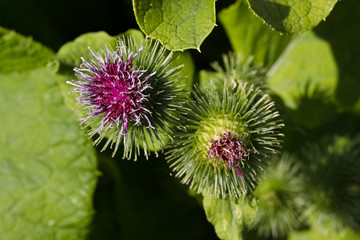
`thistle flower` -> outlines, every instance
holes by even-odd
[[[263,170],[268,157],[274,155],[280,144],[280,130],[283,125],[278,118],[279,114],[274,108],[274,104],[267,94],[247,83],[239,82],[238,87],[235,91],[226,84],[222,95],[212,89],[207,91],[197,89],[194,95],[194,100],[186,103],[183,109],[190,109],[181,114],[177,130],[174,134],[174,140],[169,149],[167,158],[177,177],[182,178],[182,182],[189,185],[199,193],[203,192],[216,197],[238,197],[253,189],[257,184],[259,172]]]
[[[243,54],[239,53],[233,53],[231,52],[222,56],[222,66],[219,62],[215,62],[211,64],[211,65],[215,72],[209,72],[211,80],[215,83],[216,89],[221,93],[224,86],[224,78],[226,78],[229,84],[235,88],[241,81],[246,82],[253,84],[263,90],[266,90],[265,83],[266,70],[259,64],[254,64],[252,56],[245,58]]]
[[[307,216],[317,229],[321,229],[327,235],[329,230],[339,232],[349,227],[359,231],[360,227],[360,160],[360,138],[351,139],[344,137],[334,137],[332,138],[324,138],[318,143],[309,144],[303,152],[303,171],[308,178],[306,180],[307,191],[311,204],[309,208],[305,212]]]
[[[304,186],[304,180],[300,170],[300,165],[295,163],[295,161],[287,154],[283,154],[283,155],[279,162],[269,170],[254,191],[254,195],[258,203],[258,211],[251,225],[251,229],[256,229],[259,235],[266,238],[270,237],[279,238],[283,237],[287,234],[301,225],[303,220],[301,217],[301,213],[305,207]]]
[[[180,79],[175,78],[181,66],[170,68],[172,53],[164,49],[156,40],[145,40],[144,45],[137,43],[132,37],[123,37],[118,40],[116,50],[108,49],[99,54],[95,53],[88,47],[93,57],[90,61],[83,58],[80,68],[75,68],[76,76],[80,79],[67,82],[75,87],[73,92],[81,94],[77,98],[78,105],[83,105],[88,114],[82,118],[81,125],[90,127],[89,136],[99,135],[94,144],[99,144],[103,139],[108,138],[102,150],[115,145],[114,155],[123,140],[124,148],[123,157],[130,158],[135,148],[135,160],[140,152],[140,144],[143,148],[145,156],[148,157],[148,143],[147,138],[151,140],[154,150],[157,145],[164,146],[163,137],[171,134],[170,125],[175,122],[175,115],[181,96],[181,90],[173,84]]]

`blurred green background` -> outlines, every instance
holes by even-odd
[[[100,175],[94,198],[94,207],[95,213],[88,239],[213,239],[218,239],[211,224],[207,221],[200,200],[188,193],[188,187],[183,185],[171,174],[162,154],[156,159],[153,154],[147,162],[142,158],[137,162],[122,160],[120,153],[111,159],[111,151],[98,154]],[[356,25],[360,17],[360,4],[355,0],[344,0],[339,2],[327,20],[314,29],[313,35],[307,35],[311,41],[316,37],[316,42],[323,41],[327,42],[336,63],[337,76],[334,94],[338,104],[324,101],[328,96],[319,90],[311,94],[304,91],[298,96],[296,109],[290,109],[283,105],[284,99],[295,96],[274,96],[286,125],[283,149],[295,153],[309,140],[316,141],[326,135],[356,135],[359,131],[359,108],[353,106],[359,99],[359,55],[360,35]],[[130,0],[92,0],[84,1],[64,0],[59,2],[39,0],[26,1],[0,0],[0,26],[13,30],[26,36],[30,36],[36,41],[56,51],[64,44],[85,33],[100,31],[105,31],[113,36],[132,28],[138,29]],[[190,50],[197,71],[210,68],[210,62],[221,60],[221,55],[231,50],[229,39],[218,20],[217,25],[201,47],[201,54],[195,50]],[[289,72],[294,72],[293,68],[307,74],[300,63],[306,63],[308,58],[296,54],[284,57],[283,65],[292,61]],[[217,13],[235,2],[228,0],[216,1]],[[291,82],[286,72],[282,75],[286,66],[278,71],[275,80]],[[277,82],[274,81],[272,87],[277,88]],[[309,76],[318,77],[309,71]],[[314,50],[314,57],[320,55]],[[293,84],[293,90],[299,87]]]

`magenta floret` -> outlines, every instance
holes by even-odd
[[[143,76],[146,70],[141,70],[131,67],[132,62],[142,48],[132,56],[132,53],[124,61],[123,53],[123,49],[119,48],[115,51],[107,50],[104,59],[98,56],[89,48],[95,59],[90,63],[82,58],[82,63],[79,68],[73,69],[81,80],[69,83],[77,87],[74,91],[81,94],[77,99],[79,105],[85,105],[90,112],[87,116],[83,118],[81,124],[94,117],[101,115],[102,120],[98,130],[99,135],[106,125],[106,129],[115,127],[121,128],[120,133],[124,135],[124,140],[129,127],[129,122],[132,121],[134,125],[139,125],[143,117],[146,121],[149,127],[153,127],[148,117],[152,113],[142,105],[149,97],[144,93],[146,89],[151,88],[147,80],[156,72]]]
[[[208,151],[208,155],[209,159],[214,158],[220,159],[224,162],[228,169],[235,167],[238,176],[243,177],[242,173],[239,166],[243,160],[248,159],[249,155],[245,149],[243,143],[238,139],[232,137],[230,132],[225,132],[222,137],[216,140],[211,140],[211,146]]]

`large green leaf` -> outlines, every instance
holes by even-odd
[[[280,35],[278,32],[273,31],[268,27],[250,11],[245,1],[239,0],[236,3],[227,8],[222,10],[218,15],[219,19],[225,30],[228,36],[234,51],[243,53],[245,57],[253,56],[255,62],[260,62],[269,67],[274,63],[289,42],[290,38],[289,36]]]
[[[214,225],[216,233],[220,239],[231,240],[242,240],[244,235],[245,237],[247,232],[246,228],[251,222],[254,218],[258,207],[254,207],[249,204],[248,200],[242,198],[234,200],[217,198],[207,195],[203,195],[203,205],[208,221]]]
[[[15,71],[26,71],[30,70],[34,68],[42,67],[46,65],[54,54],[51,50],[45,47],[38,43],[34,42],[31,38],[22,36],[13,31],[8,30],[0,27],[0,73],[9,73]]]
[[[183,50],[192,48],[199,50],[201,44],[210,33],[215,25],[215,0],[185,0],[181,1],[171,0],[133,0],[135,16],[141,30],[148,36],[158,39],[167,48],[171,50]]]
[[[56,59],[60,61],[63,64],[69,64],[72,68],[81,64],[81,60],[80,57],[88,58],[91,54],[88,48],[90,47],[95,53],[102,49],[104,49],[108,46],[109,47],[115,47],[115,37],[109,36],[106,32],[100,31],[101,32],[87,33],[82,35],[74,40],[63,45],[59,50],[56,55]]]
[[[338,0],[264,0],[248,0],[248,2],[255,14],[261,18],[272,28],[283,33],[294,34],[302,33],[311,29],[320,23],[320,21],[325,19],[329,14]]]
[[[315,128],[327,120],[332,113],[333,109],[331,102],[334,98],[338,77],[338,69],[329,43],[315,35],[313,32],[308,32],[297,37],[289,44],[284,52],[268,72],[268,87],[281,98],[286,106],[293,110],[302,110],[299,112],[293,112],[297,122],[301,122],[306,128]]]
[[[0,180],[1,184],[0,193],[0,238],[9,240],[28,239],[48,240],[53,239],[84,239],[88,230],[87,228],[92,215],[92,196],[96,181],[96,160],[93,148],[80,129],[71,111],[65,106],[56,79],[56,68],[39,68],[28,72],[0,74],[0,114],[1,118],[0,125]]]

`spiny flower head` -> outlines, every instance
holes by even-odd
[[[247,82],[253,84],[263,90],[267,89],[266,88],[265,83],[266,70],[259,64],[254,64],[252,56],[246,58],[243,54],[239,53],[233,53],[231,52],[222,56],[222,65],[218,62],[211,63],[211,65],[215,72],[208,72],[210,78],[215,84],[217,90],[221,93],[224,86],[224,78],[226,78],[229,84],[236,88],[240,81]]]
[[[122,140],[124,144],[124,157],[130,158],[134,147],[136,148],[135,159],[139,151],[140,144],[143,148],[147,158],[148,148],[146,138],[150,138],[153,145],[163,145],[162,136],[170,133],[170,125],[175,122],[176,109],[181,95],[180,89],[174,85],[180,67],[170,68],[172,53],[167,51],[154,40],[147,40],[141,45],[129,36],[118,39],[116,50],[107,49],[101,54],[96,54],[88,47],[93,57],[90,62],[82,58],[82,65],[74,70],[78,79],[67,83],[75,86],[74,92],[79,93],[77,100],[79,105],[83,105],[88,114],[83,117],[81,124],[91,128],[89,136],[99,135],[95,142],[97,144],[106,137],[108,139],[104,146],[103,150],[110,144],[115,144],[114,155]]]
[[[317,143],[311,143],[304,149],[302,159],[303,166],[302,171],[307,175],[306,184],[308,197],[311,204],[308,209],[304,211],[307,216],[314,225],[326,233],[330,231],[340,232],[348,227],[358,230],[360,229],[360,174],[360,136],[353,139],[346,137],[334,136],[336,137],[327,137],[321,140]]]
[[[97,61],[98,66],[91,64],[82,58],[84,68],[75,68],[76,75],[81,79],[86,81],[76,81],[74,85],[80,87],[80,93],[79,104],[87,106],[91,106],[89,114],[83,118],[83,122],[98,115],[103,115],[100,127],[98,129],[99,135],[106,124],[109,129],[115,124],[117,128],[121,128],[120,132],[125,136],[128,129],[129,121],[133,121],[135,125],[140,123],[141,118],[145,118],[148,122],[149,126],[152,127],[147,115],[152,114],[149,110],[143,107],[142,103],[147,100],[147,96],[144,95],[144,91],[150,86],[147,81],[155,72],[147,76],[142,76],[145,71],[136,69],[130,66],[133,60],[142,48],[133,56],[124,61],[123,56],[123,48],[119,48],[113,52],[107,51],[103,60],[101,59],[89,48],[92,54]]]
[[[193,101],[187,101],[180,119],[177,130],[174,134],[174,140],[169,148],[167,159],[177,176],[181,178],[183,183],[189,184],[191,188],[203,193],[218,197],[238,197],[254,189],[257,183],[259,173],[264,169],[268,158],[274,155],[279,147],[281,134],[280,130],[283,126],[278,113],[274,108],[274,104],[266,93],[250,84],[240,82],[236,90],[226,84],[222,96],[212,89],[206,90],[196,90]]]
[[[257,213],[253,221],[250,225],[250,228],[256,229],[259,235],[266,238],[272,237],[276,239],[281,238],[285,236],[298,227],[304,224],[304,220],[301,215],[301,214],[306,206],[306,199],[304,195],[304,179],[301,173],[299,164],[288,154],[283,154],[279,162],[268,170],[256,188],[253,195],[257,201],[258,209]]]

